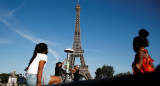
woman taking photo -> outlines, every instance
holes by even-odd
[[[36,45],[33,55],[29,63],[27,68],[25,68],[25,71],[27,71],[27,75],[26,79],[27,81],[27,85],[32,86],[46,85],[51,84],[56,84],[61,82],[61,79],[59,77],[55,76],[45,76],[44,78],[43,73],[43,67],[44,69],[46,62],[47,64],[47,57],[48,49],[46,44],[44,43],[40,43]]]

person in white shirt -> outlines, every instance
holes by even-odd
[[[36,45],[33,55],[29,63],[27,68],[25,68],[25,71],[27,71],[27,75],[26,79],[27,81],[27,85],[31,86],[35,86],[36,84],[36,86],[43,85],[56,84],[61,82],[61,78],[56,76],[44,76],[43,73],[43,67],[44,69],[46,62],[47,64],[47,57],[48,49],[46,44],[44,43],[40,43]]]

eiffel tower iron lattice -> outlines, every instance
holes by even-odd
[[[80,60],[81,65],[79,65],[79,74],[83,76],[86,80],[92,79],[92,78],[88,70],[88,65],[86,65],[83,54],[84,52],[83,48],[82,50],[81,41],[81,36],[80,21],[80,6],[78,1],[78,4],[76,6],[76,17],[75,26],[75,30],[73,44],[72,50],[73,48],[74,52],[70,54],[70,58],[69,62],[70,64],[70,68],[73,68],[74,67],[75,59],[76,58],[78,58],[79,56]]]

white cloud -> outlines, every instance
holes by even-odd
[[[41,42],[52,45],[60,45],[57,43],[46,40],[40,39],[41,38],[36,38],[32,36],[28,35],[17,29],[17,28],[21,28],[22,29],[19,25],[20,25],[16,20],[16,18],[14,18],[14,13],[18,10],[22,8],[24,4],[24,2],[21,4],[16,8],[10,11],[7,10],[7,9],[4,11],[0,11],[0,22],[4,23],[5,25],[9,27],[9,29],[17,33],[24,38],[36,44]],[[59,54],[55,51],[53,49],[49,48],[49,51],[56,59],[57,62],[60,58]],[[0,44],[4,44],[9,42],[8,41],[0,41]]]
[[[52,63],[55,63],[61,58],[58,53],[53,50],[54,49],[49,48],[49,52],[53,55],[54,55],[54,56],[56,59],[57,60]]]
[[[53,42],[46,40],[45,40],[38,38],[33,37],[25,34],[18,30],[13,30],[23,37],[31,41],[36,44],[40,43],[44,43],[52,45],[60,45],[57,43]]]
[[[32,42],[36,44],[43,42],[47,44],[55,44],[53,45],[57,44],[52,42],[51,41],[39,39],[40,38],[35,38],[27,35],[17,30],[13,30],[24,38],[31,41]],[[52,63],[55,63],[56,62],[61,58],[57,52],[50,48],[49,47],[49,51],[48,49],[49,53],[51,53],[56,59],[57,60]]]
[[[9,23],[4,20],[5,19],[0,18],[0,21],[9,27],[11,27]]]
[[[10,41],[4,40],[0,40],[0,44],[6,44],[10,43]]]
[[[34,38],[23,33],[17,30],[14,30],[14,31],[23,37],[27,39],[36,44],[38,43],[38,42],[34,40]]]
[[[43,42],[44,43],[53,45],[57,45],[58,44],[50,41],[37,38],[35,38],[26,34],[25,34],[18,30],[14,29],[11,29],[14,31],[24,38],[36,44]],[[57,62],[60,58],[59,54],[55,51],[52,49],[50,47],[48,51],[56,58],[56,61],[52,63],[54,63]]]
[[[36,38],[35,39],[38,43],[42,42],[40,43],[44,43],[52,45],[60,45],[57,43],[46,40],[44,40]]]
[[[23,1],[18,7],[14,9],[9,11],[8,9],[2,9],[0,13],[0,17],[6,18],[11,17],[15,14],[14,13],[23,7],[25,3],[25,1]]]

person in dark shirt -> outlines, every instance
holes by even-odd
[[[62,67],[64,64],[66,60],[66,58],[63,62],[62,64],[62,62],[58,62],[56,63],[55,72],[55,76],[59,76],[61,79],[61,81],[63,81],[63,77],[62,74],[64,73],[64,69],[63,71]]]
[[[74,66],[74,69],[70,69],[70,71],[72,71],[72,73],[74,74],[74,78],[73,81],[79,81],[79,68],[77,66]],[[75,70],[74,70],[75,69]]]
[[[19,76],[19,86],[23,86],[24,82],[24,79],[21,73]]]

